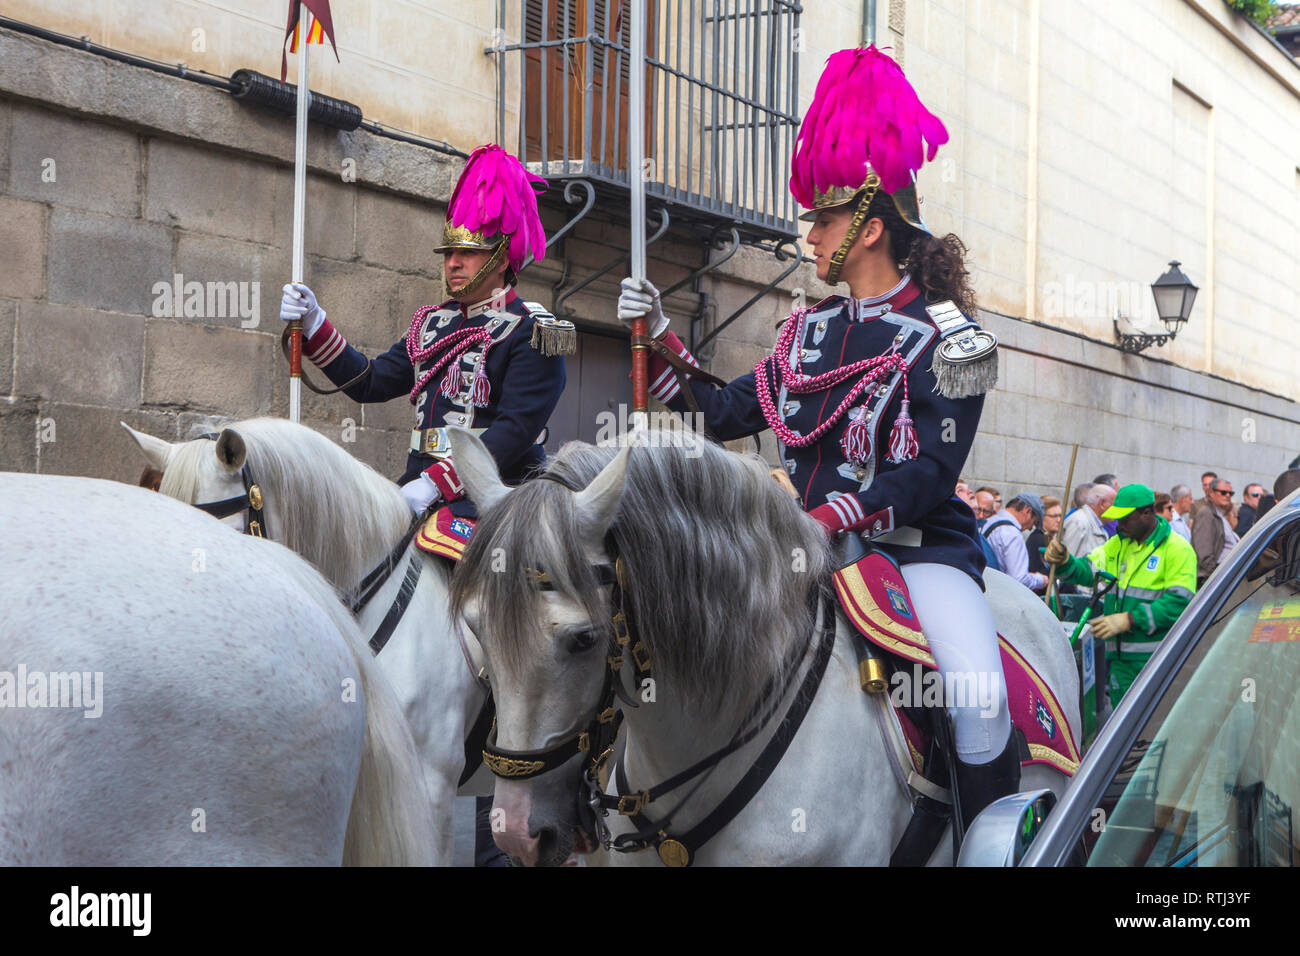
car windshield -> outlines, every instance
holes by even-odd
[[[1108,788],[1086,837],[1089,866],[1293,866],[1300,862],[1294,807],[1300,802],[1300,550],[1300,529],[1290,521],[1205,629],[1204,635],[1174,678]]]

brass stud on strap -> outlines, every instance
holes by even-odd
[[[263,506],[263,495],[259,485],[253,483],[248,490],[248,497],[251,507],[256,510],[260,510]]]
[[[690,853],[683,844],[673,839],[669,838],[661,841],[657,848],[658,855],[665,865],[671,867],[684,867],[690,864]]]
[[[620,815],[629,816],[643,812],[649,801],[648,791],[642,790],[632,795],[619,796],[617,811]]]
[[[578,750],[583,753],[589,753],[591,745],[590,736],[588,732],[584,731],[579,734],[578,741]]]
[[[613,616],[613,625],[615,641],[618,645],[626,647],[630,640],[630,633],[627,623],[626,615],[620,611]]]

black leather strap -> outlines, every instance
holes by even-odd
[[[400,561],[418,530],[427,518],[427,511],[415,516],[403,536],[386,557],[359,582],[351,593],[357,596],[348,599],[349,608],[354,615],[359,615],[364,608],[387,580]]]
[[[495,702],[490,690],[486,695],[477,717],[464,741],[464,749],[465,761],[463,770],[458,782],[458,788],[464,786],[474,775],[483,763],[483,750],[487,743],[489,733],[495,719]]]
[[[834,605],[827,599],[823,606],[822,636],[813,661],[784,718],[772,738],[746,774],[716,808],[698,824],[683,836],[670,836],[663,831],[669,821],[656,822],[640,813],[629,815],[639,830],[638,834],[627,834],[615,839],[615,849],[642,849],[650,845],[657,846],[670,838],[686,850],[686,865],[690,865],[697,851],[740,813],[763,785],[779,763],[802,723],[824,677],[835,641]],[[625,793],[630,789],[621,760],[614,771],[619,791]],[[631,846],[639,837],[645,845],[640,847]]]
[[[407,572],[393,604],[370,639],[369,646],[376,655],[380,653],[392,635],[395,628],[401,619],[415,592],[423,565],[423,558],[418,553],[411,556]]]
[[[338,393],[364,381],[370,376],[373,365],[373,361],[367,358],[367,363],[363,371],[347,382],[334,388],[327,389],[319,387],[310,381],[305,372],[300,374],[300,379],[307,388],[318,395],[326,395]],[[289,341],[290,329],[286,324],[282,331],[281,340],[281,346],[285,359],[289,360]]]

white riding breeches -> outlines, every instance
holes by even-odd
[[[908,564],[901,568],[918,620],[944,680],[945,703],[954,728],[955,746],[960,760],[969,764],[988,763],[1005,749],[1011,730],[1006,688],[997,641],[996,627],[983,591],[968,574],[955,568],[937,563]]]

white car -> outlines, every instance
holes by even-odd
[[[1192,866],[1293,866],[1300,862],[1300,827],[1295,808],[1300,805],[1300,492],[1291,495],[1261,518],[1197,594],[1102,729],[1058,803],[1050,791],[1016,794],[993,803],[974,821],[962,846],[960,865],[1187,867]]]

